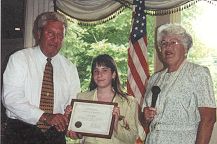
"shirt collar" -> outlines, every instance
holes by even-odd
[[[42,52],[39,46],[38,47],[37,45],[35,49],[38,57],[38,61],[39,60],[44,63],[44,62],[48,61],[46,60],[47,58]],[[58,59],[57,58],[59,54],[59,53],[50,59],[52,59],[51,63],[52,62],[56,60],[54,59]]]

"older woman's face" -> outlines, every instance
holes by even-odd
[[[170,66],[179,67],[184,60],[185,58],[185,53],[187,53],[187,51],[184,47],[180,41],[180,38],[176,36],[170,35],[168,35],[163,37],[161,42],[160,45],[163,61],[170,67]]]

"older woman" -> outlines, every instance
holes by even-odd
[[[165,65],[165,69],[154,74],[150,79],[148,84],[143,107],[144,117],[144,122],[145,126],[149,127],[150,131],[146,139],[146,144],[208,144],[209,142],[213,127],[216,120],[216,108],[213,85],[209,70],[207,67],[202,66],[186,61],[187,54],[192,45],[192,38],[186,31],[184,28],[177,24],[166,24],[159,27],[157,31],[157,41],[159,53],[162,58],[162,61]],[[152,99],[152,90],[153,86],[157,86],[161,89],[156,102],[156,105],[151,107]]]

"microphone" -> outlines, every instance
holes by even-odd
[[[153,86],[151,90],[152,92],[152,96],[151,107],[155,107],[157,98],[159,93],[160,93],[161,90],[160,89],[158,86]]]

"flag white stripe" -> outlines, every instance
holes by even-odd
[[[144,85],[145,83],[145,79],[146,81],[147,77],[144,71],[140,61],[137,54],[136,55],[136,51],[135,51],[133,46],[131,43],[131,47],[129,52],[131,56],[132,60],[137,72],[138,72],[139,76],[141,79],[143,83]],[[143,52],[143,56],[145,57],[144,54]],[[144,49],[142,48],[140,47],[140,49]],[[141,40],[140,43],[142,43]],[[142,50],[143,51],[144,53],[144,50]]]
[[[142,38],[138,40],[138,42],[142,51],[142,53],[147,63],[148,57],[148,53],[145,41],[144,42],[143,38]]]
[[[136,80],[131,77],[129,80],[131,82],[129,84],[131,88],[134,93],[134,95],[138,102],[140,104],[142,97],[142,95],[135,81]]]

